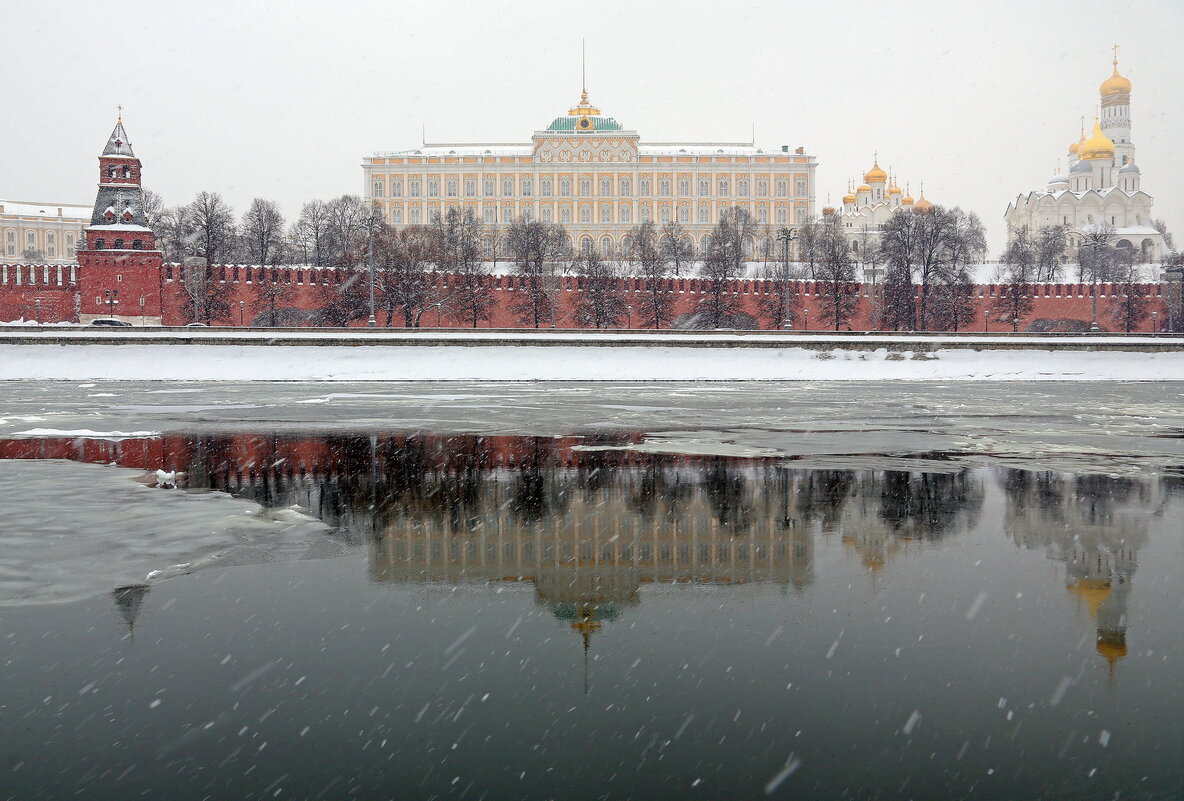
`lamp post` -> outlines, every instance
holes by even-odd
[[[984,333],[988,333],[988,326],[990,310],[985,308],[983,311],[984,325]]]
[[[809,309],[804,307],[803,311],[804,317],[804,330],[809,330]]]
[[[113,306],[118,303],[117,296],[118,290],[104,290],[104,294],[108,308],[108,317],[113,317]]]
[[[1152,320],[1151,333],[1157,333],[1159,332],[1157,320],[1158,316],[1158,311],[1152,311],[1151,314]]]
[[[243,327],[245,325],[244,321],[244,317],[245,301],[241,300],[239,301],[240,321],[240,327]]]
[[[41,307],[41,299],[37,298],[39,299],[35,299],[35,322],[40,325]]]
[[[1018,327],[1020,320],[1018,316],[1014,316],[1012,320],[1013,329],[1013,333],[1018,333]]]
[[[627,329],[630,330],[632,329],[632,316],[633,308],[631,304],[627,304],[626,308],[627,314]]]
[[[375,313],[375,275],[373,253],[373,234],[376,221],[376,208],[372,208],[368,228],[367,255],[367,261],[369,276],[369,316],[367,322],[368,328],[375,328],[377,323]]]
[[[789,267],[791,252],[791,243],[798,239],[797,229],[783,228],[778,230],[777,237],[782,246],[784,272],[782,276],[783,286],[783,302],[784,316],[783,329],[788,330],[793,330],[792,313],[789,300],[790,294]]]

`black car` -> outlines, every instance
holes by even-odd
[[[99,318],[91,321],[90,326],[129,327],[133,325],[128,322],[110,318]]]

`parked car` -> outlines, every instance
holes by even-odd
[[[208,327],[208,325],[204,323],[198,322],[191,322],[184,327]]]
[[[133,325],[128,322],[110,318],[99,318],[91,321],[90,325],[93,326],[121,327],[130,327]]]

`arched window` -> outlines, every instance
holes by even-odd
[[[629,178],[622,178],[620,181],[620,196],[627,197],[631,195],[631,182]]]
[[[565,206],[560,209],[560,224],[570,224],[571,220],[571,216],[570,207]]]
[[[392,224],[402,224],[403,218],[402,208],[398,207],[391,208],[391,220]]]
[[[506,197],[510,197],[514,195],[514,182],[512,178],[503,179],[502,188],[502,194]]]
[[[803,177],[799,177],[796,182],[797,196],[806,196],[808,187],[807,180]]]
[[[486,178],[483,182],[483,195],[487,197],[493,196],[495,192],[495,181],[491,178]]]
[[[374,181],[373,184],[372,191],[373,197],[383,197],[383,183],[380,181]]]
[[[632,240],[631,236],[627,235],[622,238],[621,247],[621,252],[624,254],[629,254],[631,250],[632,246]]]
[[[521,193],[523,197],[531,197],[533,194],[533,181],[529,178],[524,178],[521,185],[522,189]]]
[[[710,196],[710,180],[705,178],[699,180],[699,185],[698,194],[701,196]]]
[[[580,207],[580,222],[586,224],[592,222],[592,210],[590,206],[585,205]]]
[[[402,197],[402,180],[392,180],[391,185],[391,197]]]
[[[411,224],[416,225],[420,224],[421,220],[421,213],[420,209],[416,208],[412,208],[409,213],[409,220]]]
[[[503,207],[502,214],[502,222],[505,224],[510,224],[513,219],[513,207],[508,205]]]
[[[465,179],[465,196],[471,197],[476,195],[476,188],[477,184],[475,179]]]
[[[103,238],[97,238],[95,241],[95,248],[96,250],[105,248],[105,242]]]
[[[660,209],[660,219],[662,223],[667,223],[671,222],[671,211],[669,206],[663,205]]]
[[[496,223],[496,209],[491,207],[484,208],[484,223],[488,225],[492,225]]]
[[[600,249],[600,255],[605,258],[611,257],[612,253],[612,241],[610,237],[606,236],[601,238]]]
[[[757,195],[763,197],[767,197],[769,188],[768,181],[763,179],[757,181]]]
[[[690,194],[690,179],[684,177],[679,180],[679,194],[684,196]]]
[[[66,234],[66,256],[73,256],[75,252],[75,239],[73,234]]]
[[[142,250],[142,241],[138,239],[132,240],[132,250]]]
[[[768,211],[767,207],[761,206],[758,210],[758,222],[762,224],[768,224]]]
[[[671,192],[671,181],[667,178],[662,178],[659,183],[660,196],[670,196]]]
[[[749,184],[748,179],[742,178],[737,181],[737,196],[747,197],[749,193]]]
[[[488,258],[492,257],[493,253],[493,241],[491,237],[484,237],[482,240],[482,251],[483,257]]]
[[[412,180],[410,183],[410,197],[416,198],[420,197],[421,189],[421,184],[419,180]]]
[[[553,184],[551,178],[543,178],[541,184],[541,194],[545,197],[550,197],[553,193]]]
[[[585,177],[580,179],[579,184],[579,191],[581,196],[589,196],[592,192],[592,183],[590,178]]]
[[[552,222],[552,209],[548,206],[544,206],[541,210],[541,221],[548,224]]]
[[[113,243],[113,249],[124,249],[124,240],[121,238],[116,238]]]
[[[600,208],[599,222],[604,223],[612,223],[612,207],[608,204],[602,204]]]
[[[788,182],[784,179],[778,179],[776,186],[776,193],[778,197],[785,197],[788,193]]]
[[[783,225],[788,224],[788,210],[784,207],[779,207],[777,210],[777,223]]]
[[[639,188],[641,196],[649,196],[651,193],[651,181],[649,177],[644,177],[640,179]]]
[[[458,189],[458,183],[456,179],[449,179],[446,183],[447,197],[457,197]]]
[[[571,196],[571,182],[569,178],[564,178],[560,180],[560,196]]]
[[[433,179],[428,181],[428,197],[439,197],[439,184],[438,180]]]
[[[529,206],[522,208],[520,215],[523,222],[530,223],[532,220],[532,210]]]
[[[581,255],[587,256],[592,252],[592,238],[585,236],[580,239],[579,247]]]
[[[605,177],[600,179],[600,196],[611,196],[612,192],[612,179]]]
[[[116,170],[114,166],[108,166],[107,170],[107,174],[108,178],[113,179],[116,177]]]
[[[729,184],[727,179],[720,179],[718,184],[719,188],[719,196],[727,196],[729,193]]]
[[[642,205],[640,209],[639,216],[640,221],[643,223],[652,221],[652,208],[648,205]]]
[[[622,205],[619,211],[620,221],[622,223],[632,223],[632,208],[627,205]]]
[[[710,208],[706,205],[701,205],[699,208],[699,224],[710,224]]]

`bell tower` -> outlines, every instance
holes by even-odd
[[[97,318],[113,318],[139,325],[159,325],[161,321],[161,283],[162,255],[156,248],[155,237],[146,220],[141,183],[141,162],[135,155],[120,116],[99,159],[98,191],[90,225],[85,228],[85,246],[76,253],[79,265],[80,323],[88,323]]]

